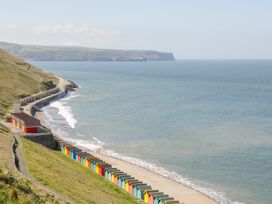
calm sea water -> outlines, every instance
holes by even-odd
[[[272,204],[272,61],[177,61],[175,62],[139,62],[135,63],[99,62],[33,62],[37,66],[74,81],[80,85],[80,90],[61,101],[53,103],[44,110],[50,126],[58,133],[76,143],[92,149],[102,149],[108,154],[120,153],[117,156],[127,159],[137,158],[142,159],[132,161],[170,177],[193,186],[208,194],[221,200],[221,203],[233,203],[237,201],[250,204],[262,203],[267,204]]]

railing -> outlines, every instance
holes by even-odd
[[[60,92],[60,88],[59,87],[55,87],[57,88],[54,88],[44,92],[35,94],[19,100],[19,102],[20,106],[24,106],[43,98],[57,93]]]

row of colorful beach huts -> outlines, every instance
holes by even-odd
[[[94,172],[115,184],[129,193],[149,204],[184,204],[167,195],[166,195],[158,190],[153,190],[151,186],[140,181],[116,168],[112,167],[112,165],[100,159],[93,155],[65,142],[60,140],[56,140],[57,149],[67,156],[76,161],[77,161]]]

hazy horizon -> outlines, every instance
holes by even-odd
[[[227,1],[221,1],[209,0],[205,1],[193,0],[189,2],[174,0],[170,2],[160,2],[153,0],[147,2],[142,0],[135,2],[128,2],[120,0],[112,1],[65,1],[64,0],[39,2],[32,0],[22,2],[18,0],[13,0],[8,2],[1,2],[3,10],[0,14],[0,41],[23,44],[66,46],[81,46],[106,49],[141,50],[154,50],[173,53],[176,59],[272,59],[272,29],[270,25],[272,18],[272,2],[265,0],[250,2],[243,0],[238,2],[233,0]]]

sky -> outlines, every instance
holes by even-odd
[[[49,45],[66,45],[85,46],[99,48],[144,50],[155,50],[173,52],[176,59],[272,59],[272,0],[266,0],[141,0],[23,0],[0,0],[0,41],[28,44]]]

